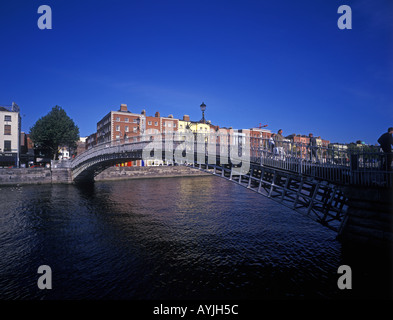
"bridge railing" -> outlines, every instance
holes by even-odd
[[[140,150],[144,148],[148,142],[141,135],[132,140],[126,139],[117,140],[113,141],[105,142],[98,144],[82,153],[75,158],[71,160],[70,168],[74,168],[86,161],[92,158],[106,154],[111,154],[120,152],[129,151]]]
[[[392,154],[387,154],[380,151],[377,146],[368,147],[368,151],[358,148],[350,148],[344,149],[340,147],[311,146],[307,144],[299,143],[295,143],[291,141],[281,141],[272,146],[268,139],[256,138],[252,138],[250,143],[251,147],[251,159],[255,162],[289,171],[293,171],[301,174],[310,175],[315,177],[337,182],[367,185],[392,186],[392,171],[391,164]]]

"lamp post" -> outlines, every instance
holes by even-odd
[[[206,106],[203,101],[202,104],[201,103],[200,108],[202,112],[202,118],[201,122],[204,123],[205,123],[204,111],[206,110]]]

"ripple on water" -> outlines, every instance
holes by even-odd
[[[100,182],[86,189],[71,185],[25,186],[15,189],[2,187],[0,199],[3,206],[0,218],[0,271],[0,297],[6,299],[151,299],[174,298],[228,298],[305,297],[335,297],[336,270],[341,258],[341,247],[331,231],[295,212],[255,193],[222,179],[214,177],[186,178]],[[49,264],[56,278],[56,289],[42,294],[36,287],[37,267],[42,264]]]

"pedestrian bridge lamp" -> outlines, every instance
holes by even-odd
[[[202,104],[201,103],[200,108],[202,112],[202,118],[200,122],[204,124],[206,123],[204,115],[204,113],[206,109],[206,106],[203,101]],[[207,139],[206,134],[204,140],[205,140],[205,144],[206,144],[207,144]],[[207,148],[207,146],[205,145],[205,148]],[[197,130],[196,132],[198,132]]]
[[[205,123],[205,120],[204,113],[206,109],[206,106],[203,101],[202,104],[201,103],[200,108],[202,112],[202,118],[201,123]]]

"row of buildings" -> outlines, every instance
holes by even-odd
[[[117,141],[126,143],[136,141],[137,137],[143,135],[147,139],[153,139],[153,135],[160,133],[162,134],[177,133],[177,137],[181,139],[183,133],[189,132],[196,133],[204,133],[208,137],[213,134],[219,138],[226,135],[233,137],[235,130],[231,127],[222,127],[213,124],[205,119],[204,112],[206,107],[203,102],[201,106],[202,114],[202,119],[198,121],[192,121],[188,115],[185,115],[180,119],[172,117],[174,115],[163,116],[158,112],[153,115],[147,115],[146,110],[142,110],[140,113],[132,112],[126,104],[121,104],[119,109],[115,111],[112,110],[97,122],[97,130],[86,138],[85,148],[89,149],[99,144],[107,143]],[[250,138],[251,147],[257,144],[266,143],[272,135],[271,131],[260,126],[256,128],[236,130],[237,133],[242,133],[244,138]],[[286,137],[285,141],[289,142],[300,143],[307,145],[311,142],[309,136],[292,134]],[[121,164],[125,166],[140,165],[148,165],[157,164],[157,162],[145,163],[142,161],[136,161]],[[317,137],[317,145],[323,147],[328,147],[330,141]]]
[[[205,120],[204,115],[200,121],[192,121],[188,115],[184,115],[181,119],[175,118],[173,115],[163,116],[158,111],[153,115],[147,115],[146,110],[142,110],[141,113],[131,112],[126,104],[121,104],[119,109],[115,111],[111,111],[102,118],[97,124],[97,131],[90,135],[86,139],[86,149],[89,149],[98,144],[113,142],[113,141],[130,142],[136,141],[137,137],[143,136],[147,139],[152,140],[155,134],[165,134],[176,133],[178,138],[181,139],[182,133],[203,133],[208,136],[211,133],[224,134],[232,133],[233,129],[224,127],[220,128],[218,125],[214,125],[209,121]],[[126,166],[145,166],[163,164],[156,161],[149,161],[147,164],[142,161],[135,161],[122,164]],[[260,136],[268,137],[271,131],[262,129],[258,133],[259,138]],[[202,104],[201,107],[206,105]]]
[[[138,136],[143,135],[147,137],[160,133],[179,133],[179,137],[183,133],[188,132],[209,134],[210,133],[216,133],[220,135],[234,132],[232,127],[227,128],[214,125],[209,121],[205,120],[204,115],[200,121],[192,121],[188,115],[184,115],[182,119],[174,118],[172,114],[166,117],[162,116],[157,111],[154,116],[147,116],[145,109],[140,113],[131,112],[128,108],[126,104],[121,104],[119,110],[110,112],[97,122],[97,131],[86,138],[86,149],[89,149],[98,144],[114,141],[127,141],[131,142]],[[269,138],[271,134],[270,130],[259,128],[240,130],[249,134],[249,135],[261,138]]]
[[[247,129],[235,130],[231,127],[222,127],[213,124],[205,119],[204,112],[206,106],[203,102],[201,106],[202,114],[202,119],[198,121],[192,121],[187,114],[179,119],[172,115],[162,116],[158,111],[154,115],[148,115],[145,109],[138,113],[129,110],[127,104],[121,104],[119,109],[108,113],[97,123],[97,131],[79,140],[77,150],[69,150],[65,147],[60,150],[59,159],[68,159],[89,149],[99,144],[116,141],[127,142],[135,141],[139,135],[148,138],[159,133],[177,133],[180,138],[186,132],[210,134],[214,134],[218,137],[228,135],[232,137],[235,131],[241,133],[247,138],[251,138],[251,147],[255,143],[267,142],[273,133],[269,130],[262,127]],[[34,155],[34,146],[28,135],[21,131],[21,122],[20,109],[17,104],[13,103],[9,106],[0,106],[0,167],[18,166],[24,166],[45,160]],[[285,141],[308,145],[310,141],[308,136],[293,134],[285,137]],[[156,162],[146,163],[142,161],[135,161],[122,164],[126,166],[139,165],[147,165],[162,164]],[[326,147],[331,145],[329,141],[317,137],[317,146]]]

